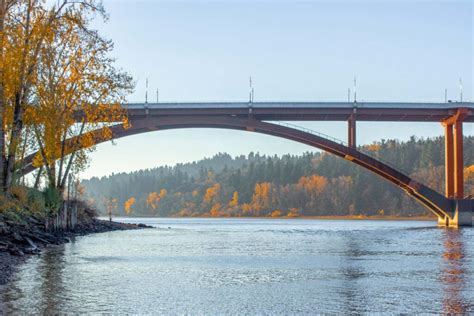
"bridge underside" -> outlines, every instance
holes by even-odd
[[[416,181],[386,164],[357,150],[355,143],[347,146],[309,132],[277,124],[257,120],[251,117],[247,118],[228,116],[181,116],[146,117],[138,118],[131,120],[132,128],[126,129],[120,124],[111,127],[112,133],[114,139],[153,131],[184,128],[217,128],[230,129],[254,132],[270,135],[295,141],[317,148],[338,156],[369,170],[399,187],[426,207],[438,217],[440,225],[453,226],[472,226],[472,213],[474,209],[474,201],[446,197]],[[25,158],[25,164],[21,170],[22,174],[26,174],[34,170],[33,159],[36,153]],[[81,143],[79,138],[71,138],[68,142],[68,154],[80,149],[77,144]],[[99,131],[91,132],[94,136],[97,144],[111,139],[102,139],[97,135],[103,135]]]

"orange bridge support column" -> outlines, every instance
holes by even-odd
[[[443,124],[445,131],[445,194],[447,198],[454,198],[454,155],[453,132],[453,124]]]
[[[462,120],[458,119],[454,125],[454,189],[455,199],[464,199],[464,175],[463,146],[463,127]]]
[[[466,116],[468,109],[464,108],[459,108],[454,115],[443,121],[445,132],[445,169],[446,191],[446,197],[452,199],[454,207],[453,217],[439,218],[438,223],[441,225],[454,227],[465,226],[472,226],[472,217],[474,210],[474,200],[468,199],[464,199],[464,171],[463,148],[463,121]]]
[[[351,114],[348,120],[348,143],[349,147],[354,148],[356,148],[357,145],[356,140],[356,119],[355,114]]]

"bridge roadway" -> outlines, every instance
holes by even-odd
[[[353,116],[357,121],[432,122],[442,122],[455,115],[459,108],[465,108],[467,112],[463,122],[474,122],[474,103],[470,102],[432,103],[380,102],[167,102],[165,103],[131,103],[123,105],[130,117],[151,116],[203,115],[208,116],[217,115],[246,116],[250,114],[256,119],[264,121],[349,121]]]

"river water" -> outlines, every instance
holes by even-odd
[[[338,313],[387,312],[474,312],[474,229],[443,229],[435,227],[435,222],[406,221],[280,220],[268,219],[121,219],[130,222],[142,222],[157,227],[153,229],[104,233],[77,238],[74,242],[48,250],[40,256],[31,258],[23,265],[14,279],[1,293],[6,313],[92,313],[241,314],[304,314],[320,312]]]

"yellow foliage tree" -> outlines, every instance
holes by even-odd
[[[308,193],[321,193],[326,187],[328,183],[328,181],[325,177],[317,175],[313,175],[311,176],[304,176],[300,178],[297,184],[297,189],[306,191]]]
[[[235,208],[238,207],[239,203],[239,195],[237,191],[236,190],[233,194],[232,198],[229,203],[229,207],[231,208]]]
[[[161,189],[159,194],[156,192],[151,192],[148,194],[146,202],[148,207],[152,209],[153,210],[157,210],[158,206],[160,200],[167,196],[168,193],[166,189]]]
[[[205,203],[212,203],[212,202],[217,195],[221,187],[222,186],[218,183],[217,183],[207,189],[203,199]]]
[[[112,134],[107,124],[127,123],[125,112],[119,104],[124,98],[124,93],[132,91],[131,77],[114,69],[112,58],[107,57],[112,47],[112,43],[101,38],[98,34],[87,29],[87,17],[80,12],[74,15],[73,22],[54,23],[55,35],[45,39],[40,54],[41,67],[38,68],[35,89],[36,97],[34,105],[26,111],[25,122],[32,126],[40,152],[34,161],[37,166],[45,166],[49,184],[63,191],[68,173],[81,171],[87,163],[87,150],[91,150],[98,141],[112,138]]]
[[[47,60],[51,51],[47,46],[60,48],[62,41],[67,42],[71,39],[64,30],[81,29],[85,32],[89,31],[98,38],[96,32],[88,30],[89,12],[104,14],[103,8],[98,0],[64,1],[47,4],[41,0],[20,1],[16,0],[2,0],[0,7],[0,26],[1,30],[0,61],[1,70],[0,81],[0,121],[4,122],[0,126],[0,152],[6,153],[0,160],[1,185],[5,189],[12,185],[14,171],[22,164],[17,158],[23,156],[24,146],[18,145],[28,143],[21,140],[32,137],[32,133],[24,132],[29,127],[27,110],[31,114],[37,107],[36,101],[39,99],[40,85],[44,84],[41,73],[50,68],[49,78],[57,78],[65,75],[70,81],[75,81],[79,76],[74,69],[61,67],[65,65],[55,65],[52,61],[57,60],[58,54],[55,54],[55,59]],[[62,98],[70,98],[73,93],[70,82],[63,82],[53,89],[63,92],[54,96],[55,102],[60,103]],[[75,50],[65,50],[65,54],[81,53],[79,46]],[[59,129],[57,134],[62,135]],[[72,35],[77,32],[71,31]]]
[[[271,213],[271,217],[281,217],[282,213],[281,211],[277,210],[276,210]]]
[[[210,211],[210,215],[214,217],[217,217],[221,215],[221,204],[219,203],[217,203],[213,205]]]
[[[136,200],[133,196],[126,201],[124,203],[124,209],[126,214],[129,215],[132,211],[132,206],[135,204]]]
[[[157,192],[150,192],[148,195],[146,202],[148,207],[149,207],[154,210],[158,209],[157,208],[157,206],[159,199],[159,197]]]
[[[271,199],[270,195],[274,189],[272,183],[266,182],[261,183],[257,183],[255,186],[254,193],[252,199],[251,205],[255,216],[260,216],[262,211],[270,209],[271,203]]]
[[[464,176],[466,188],[466,195],[471,196],[469,197],[474,198],[474,165],[473,165],[466,167],[464,170]]]
[[[367,150],[371,151],[372,152],[378,152],[381,148],[380,144],[374,143],[366,146]]]

